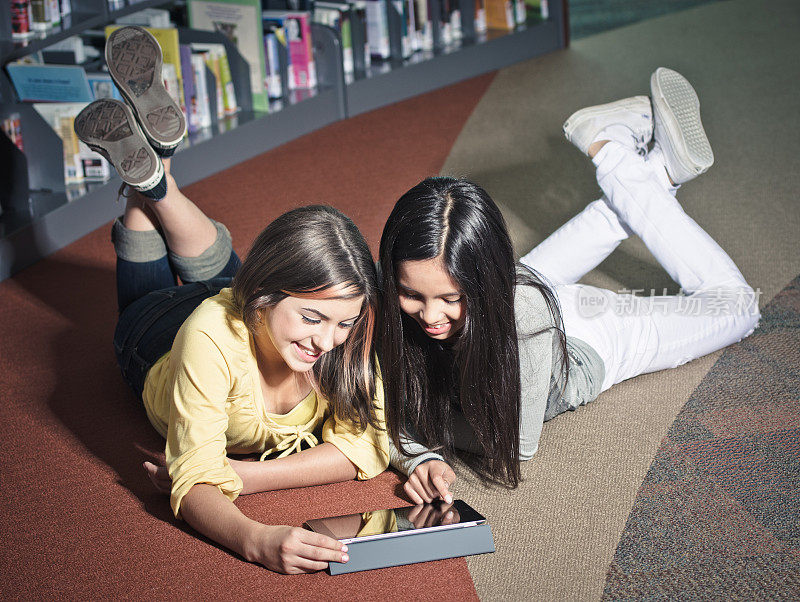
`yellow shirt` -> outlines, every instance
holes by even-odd
[[[234,306],[230,289],[223,289],[219,294],[204,301],[190,316],[179,330],[171,350],[149,370],[144,384],[143,399],[149,420],[166,439],[166,462],[172,482],[171,503],[174,514],[179,517],[181,500],[195,484],[204,483],[216,486],[232,501],[242,490],[242,482],[228,462],[227,453],[261,453],[262,457],[277,452],[282,456],[298,450],[304,441],[309,447],[318,444],[319,438],[336,446],[357,468],[357,479],[370,479],[385,470],[388,464],[388,439],[385,431],[369,427],[359,434],[350,423],[338,421],[329,410],[327,401],[313,391],[287,414],[279,415],[265,411],[252,337]],[[383,392],[380,379],[377,383],[376,414],[383,424]]]

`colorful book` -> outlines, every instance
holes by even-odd
[[[346,2],[334,2],[318,1],[314,4],[313,21],[331,27],[339,32],[342,45],[343,61],[343,67],[346,76],[352,75],[354,71],[353,46],[351,28],[352,6]]]
[[[202,55],[193,53],[191,57],[192,68],[194,76],[197,99],[198,125],[200,129],[209,128],[212,124],[212,117],[210,109],[210,101],[208,95],[208,86],[205,60]]]
[[[180,44],[179,50],[181,61],[181,68],[183,76],[183,89],[186,106],[186,112],[187,132],[193,133],[199,129],[199,119],[197,94],[195,88],[195,77],[191,62],[192,52],[190,45]]]
[[[284,29],[288,46],[291,67],[291,73],[288,84],[290,89],[309,89],[317,86],[316,68],[313,56],[313,48],[310,25],[310,13],[301,11],[262,11],[263,27],[280,27]]]
[[[87,103],[34,103],[33,107],[51,127],[61,139],[63,148],[64,174],[65,183],[71,184],[81,182],[86,179],[106,179],[110,173],[110,167],[105,159],[78,140],[74,132],[74,120],[78,113],[85,107]]]
[[[476,33],[484,33],[488,30],[486,18],[485,0],[475,0],[475,11],[474,20]]]
[[[281,64],[279,50],[279,45],[286,47],[286,43],[283,29],[279,27],[276,27],[266,30],[264,35],[266,66],[266,80],[265,82],[269,98],[274,99],[283,97],[283,86],[281,72]]]
[[[485,0],[486,18],[488,28],[505,30],[509,31],[514,29],[516,22],[513,0]]]
[[[372,56],[381,59],[388,59],[391,55],[387,9],[387,5],[385,0],[367,0],[366,5],[368,46]]]
[[[8,137],[20,151],[24,152],[24,144],[22,135],[20,114],[14,113],[2,120],[2,129]]]
[[[428,0],[415,0],[414,13],[414,30],[416,38],[416,45],[419,49],[426,50],[433,50],[433,32],[432,23],[429,17],[428,4]]]
[[[224,44],[211,44],[193,43],[191,49],[210,53],[215,63],[215,74],[218,78],[222,96],[222,107],[224,115],[231,115],[237,113],[239,109],[236,98],[235,90],[232,78],[226,50]]]
[[[216,108],[216,113],[214,116],[218,122],[225,117],[223,91],[221,81],[218,57],[209,51],[205,50],[196,52],[196,56],[200,56],[214,79],[215,90],[214,101]],[[197,50],[192,44],[193,52]]]
[[[260,0],[189,0],[188,5],[190,27],[201,30],[222,32],[235,46],[250,66],[250,80],[254,111],[269,111],[269,102],[265,85],[266,73],[262,23],[260,18],[261,6]]]

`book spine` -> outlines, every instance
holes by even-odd
[[[191,48],[187,45],[180,45],[179,49],[183,79],[184,98],[186,106],[186,113],[187,129],[191,134],[199,129],[199,117],[197,103],[197,97],[195,89],[195,77],[191,62]]]
[[[525,24],[527,19],[527,13],[525,0],[514,0],[515,10],[515,23],[518,25]]]
[[[60,0],[47,0],[48,4],[49,13],[48,17],[49,27],[55,27],[61,23],[61,11]]]
[[[278,45],[279,43],[277,35],[275,31],[270,31],[265,36],[265,54],[267,75],[265,84],[267,89],[269,98],[275,99],[283,96]]]
[[[316,73],[312,53],[311,33],[307,15],[296,14],[288,17],[286,26],[289,52],[291,60],[293,80],[292,89],[308,89],[316,86]]]
[[[202,54],[210,71],[211,71],[215,79],[216,87],[216,116],[219,121],[225,117],[224,105],[224,101],[219,66],[219,61],[213,52],[204,52]]]
[[[12,0],[11,5],[11,14],[12,38],[19,39],[24,39],[32,35],[32,8],[30,0]]]
[[[210,104],[208,96],[208,84],[206,76],[206,66],[204,58],[201,54],[192,54],[191,61],[195,82],[195,89],[197,97],[198,123],[200,128],[209,128],[212,124],[212,119],[210,111]]]
[[[2,125],[3,130],[8,137],[20,151],[24,152],[24,146],[21,127],[21,122],[19,114],[14,113],[3,120]]]
[[[47,0],[31,0],[31,18],[32,16],[31,27],[33,31],[45,31],[49,28],[48,15],[48,5]]]
[[[366,13],[367,19],[367,36],[370,54],[382,59],[386,59],[390,57],[390,53],[388,27],[388,16],[386,12],[386,4],[381,0],[368,0]]]
[[[217,58],[219,66],[221,85],[223,93],[224,109],[226,114],[235,114],[239,110],[237,102],[229,64],[226,51],[221,47],[217,54]]]
[[[64,157],[64,168],[65,184],[83,182],[83,168],[79,154],[78,139],[74,131],[75,115],[67,116],[60,116],[59,123],[59,135],[62,141]]]

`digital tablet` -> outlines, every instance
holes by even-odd
[[[462,500],[456,500],[451,504],[440,501],[415,506],[375,511],[325,518],[308,520],[305,524],[311,530],[333,538],[345,543],[357,542],[446,529],[462,528],[481,524],[486,522],[485,518]]]

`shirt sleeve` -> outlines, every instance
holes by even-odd
[[[369,426],[363,431],[359,433],[350,422],[338,420],[335,416],[331,416],[325,421],[322,431],[322,440],[335,446],[356,466],[358,479],[365,480],[375,477],[386,469],[389,463],[389,442],[385,426],[383,387],[381,378],[376,376],[376,385],[375,412],[380,429]]]
[[[390,465],[406,476],[411,475],[416,468],[420,464],[429,460],[436,460],[445,461],[441,455],[429,450],[424,446],[410,438],[407,434],[403,433],[401,436],[401,442],[404,450],[414,454],[418,453],[421,455],[415,456],[407,456],[399,451],[394,445],[390,438],[388,441]]]
[[[202,483],[216,486],[229,500],[235,500],[242,488],[242,481],[230,465],[226,455],[226,434],[228,419],[225,407],[231,387],[230,370],[223,354],[208,334],[199,330],[181,329],[174,343],[170,359],[174,372],[173,390],[167,434],[166,460],[172,482],[171,505],[176,517],[180,517],[180,507],[182,499],[194,485]]]
[[[517,324],[521,387],[521,403],[519,457],[522,462],[531,459],[538,449],[551,382],[555,330],[546,302],[539,291],[529,286],[520,286],[517,290],[515,309]]]

